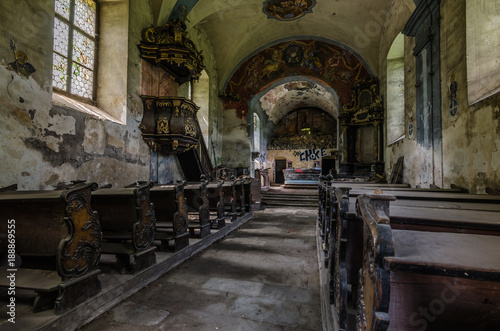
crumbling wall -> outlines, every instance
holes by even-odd
[[[20,189],[50,189],[61,183],[76,180],[96,181],[99,185],[109,183],[116,187],[125,185],[137,180],[149,180],[150,159],[149,149],[143,141],[138,127],[142,116],[142,108],[137,87],[140,82],[140,69],[134,56],[129,57],[128,66],[128,79],[126,100],[116,100],[127,104],[126,115],[126,124],[118,123],[68,107],[52,105],[52,51],[54,2],[50,0],[36,1],[20,0],[8,0],[0,2],[0,25],[3,37],[0,41],[0,107],[0,163],[2,167],[0,178],[0,187],[17,183]],[[28,56],[28,61],[36,71],[26,77],[12,69],[8,64],[16,59],[12,51],[12,44],[19,51],[25,52]],[[130,24],[145,26],[149,23],[141,20],[148,17],[136,17]],[[143,10],[141,2],[131,1],[131,6],[136,6],[135,10]],[[136,46],[139,40],[132,37],[129,41],[129,49]],[[112,61],[101,61],[100,66],[113,65]],[[128,6],[119,7],[127,10],[121,14],[128,19]]]

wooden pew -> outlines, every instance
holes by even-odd
[[[245,178],[241,180],[243,181],[244,196],[244,208],[245,212],[249,212],[251,211],[252,201],[252,182],[251,178]]]
[[[327,186],[326,182],[326,177],[323,175],[321,175],[318,182],[318,228],[322,229],[324,225],[325,214],[326,204],[326,198],[325,194]],[[321,231],[321,237],[322,235],[323,236],[323,232]],[[322,239],[324,242],[323,238]]]
[[[352,314],[348,315],[348,310],[353,311],[356,307],[356,300],[358,281],[358,271],[361,267],[361,263],[359,257],[362,250],[362,223],[357,218],[355,213],[350,212],[349,189],[344,187],[336,188],[332,186],[329,188],[331,208],[330,208],[331,232],[327,258],[329,259],[328,268],[328,281],[330,289],[330,303],[335,305],[335,311],[340,330],[346,330],[351,329],[354,324],[354,317]]]
[[[246,213],[245,202],[245,191],[244,180],[240,179],[236,179],[235,182],[236,212],[237,216],[242,216]]]
[[[150,197],[150,188],[154,185],[150,182],[139,182],[131,187],[123,188],[112,188],[100,189],[92,193],[92,208],[99,213],[103,235],[102,253],[115,255],[117,259],[116,267],[120,269],[125,267],[127,271],[134,273],[141,271],[156,263],[156,248],[153,244],[156,228],[155,212]]]
[[[391,228],[396,229],[441,232],[495,235],[500,235],[500,203],[492,203],[491,198],[463,193],[451,193],[446,190],[413,189],[412,196],[418,196],[417,200],[408,200],[408,189],[393,188],[391,192],[397,197],[401,194],[407,199],[398,199],[391,203]],[[349,187],[334,187],[335,183],[331,186],[332,217],[331,215],[332,240],[329,248],[330,266],[329,274],[330,280],[331,303],[336,305],[336,312],[342,328],[347,324],[353,325],[353,315],[347,316],[347,310],[355,308],[358,282],[358,271],[362,260],[359,256],[361,239],[361,223],[356,215],[356,196]],[[369,188],[357,193],[374,192],[373,187]],[[425,196],[430,193],[430,199],[424,200]],[[475,202],[460,202],[462,201],[477,201]]]
[[[257,168],[255,175],[257,176],[255,178],[251,178],[251,196],[252,200],[251,207],[252,210],[260,210],[261,208],[261,189],[260,170],[259,172]]]
[[[395,230],[391,228],[389,202],[393,197],[381,194],[365,195],[357,197],[357,216],[363,223],[363,246],[362,265],[359,278],[356,321],[361,330],[474,330],[500,330],[500,259],[500,236],[403,230]]]
[[[224,194],[223,187],[224,181],[220,180],[217,182],[212,182],[208,183],[207,188],[207,194],[211,216],[211,220],[212,228],[216,229],[220,229],[225,226],[225,217]]]
[[[496,196],[451,192],[444,190],[412,189],[414,190],[386,189],[382,192],[395,196],[397,200],[392,203],[391,227],[397,229],[411,229],[423,231],[457,232],[462,233],[481,234],[500,235],[500,197]],[[362,194],[374,194],[373,188],[363,190],[349,190],[350,204],[350,210],[354,211],[355,198]]]
[[[319,213],[318,215],[319,219],[318,226],[319,224],[321,239],[322,239],[323,251],[325,255],[325,267],[327,267],[330,260],[327,255],[331,253],[330,245],[331,237],[330,231],[331,223],[331,209],[332,205],[330,200],[331,198],[330,187],[330,183],[332,179],[332,175],[328,175],[326,176],[320,176],[320,180],[318,185],[319,203]]]
[[[165,251],[170,250],[177,251],[189,246],[188,217],[188,212],[184,197],[184,187],[187,183],[183,182],[175,184],[156,186],[150,189],[151,200],[154,206],[157,223],[157,230],[155,236],[155,240],[160,242],[159,251]]]
[[[235,221],[238,216],[236,210],[236,182],[233,178],[229,180],[225,180],[222,185],[224,202],[225,212],[225,216],[231,219],[231,221]]]
[[[196,237],[203,238],[209,235],[211,226],[210,219],[210,212],[207,187],[207,181],[203,179],[198,183],[187,183],[184,187],[184,199],[188,212],[189,223],[188,227],[191,237]]]
[[[62,190],[44,191],[3,191],[0,195],[0,215],[2,219],[0,232],[7,236],[0,240],[0,250],[9,253],[9,261],[15,251],[21,258],[21,264],[9,265],[9,269],[3,267],[0,279],[0,286],[9,288],[10,283],[5,272],[9,275],[15,272],[15,288],[34,290],[38,294],[33,304],[33,311],[37,312],[49,308],[54,308],[56,313],[60,313],[77,305],[91,298],[101,291],[101,284],[98,278],[100,271],[97,267],[100,259],[102,235],[97,212],[93,211],[91,205],[91,191],[97,190],[97,184],[90,183],[72,186]],[[8,233],[15,236],[10,238],[11,242],[7,241]]]

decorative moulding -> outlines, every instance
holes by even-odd
[[[171,74],[179,84],[199,78],[204,68],[203,62],[204,58],[202,51],[198,51],[191,39],[188,38],[184,23],[180,20],[174,20],[159,27],[150,26],[142,31],[142,40],[138,46],[140,51],[140,57],[146,61],[154,65],[158,65]]]
[[[344,105],[340,116],[342,124],[363,125],[377,121],[382,121],[384,111],[382,101],[378,89],[378,80],[372,80],[366,81],[356,83],[353,88],[353,97],[350,103]]]
[[[196,146],[200,135],[196,114],[199,108],[195,103],[182,97],[167,97],[141,96],[144,106],[144,115],[140,127],[144,139],[149,146],[154,150],[166,152],[181,153],[186,151]]]

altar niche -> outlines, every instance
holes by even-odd
[[[367,177],[383,172],[383,137],[382,133],[383,117],[383,111],[382,101],[379,95],[378,84],[377,80],[365,81],[355,84],[353,90],[353,97],[351,102],[343,106],[340,116],[341,137],[340,168],[339,176],[344,177]]]
[[[300,173],[318,173],[317,178],[321,172],[336,171],[337,141],[337,119],[320,109],[316,108],[303,108],[290,112],[279,121],[267,147],[267,158],[268,164],[272,164],[273,169],[271,182],[281,184],[286,182],[284,172],[298,174],[295,170],[300,169]],[[325,167],[323,167],[323,160],[327,160]]]

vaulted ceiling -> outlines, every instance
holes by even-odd
[[[273,18],[262,9],[270,2],[279,3],[283,1],[269,0],[151,0],[156,24],[161,25],[173,18],[180,18],[184,15],[187,19],[186,23],[188,32],[195,27],[203,30],[210,41],[217,65],[218,75],[218,88],[222,89],[240,65],[253,55],[270,46],[287,40],[306,39],[322,40],[341,46],[356,55],[369,71],[377,75],[379,63],[379,47],[390,8],[394,2],[400,2],[411,9],[415,7],[413,0],[293,0],[286,1],[291,5],[307,3],[311,8],[309,12],[298,18],[287,20]]]

